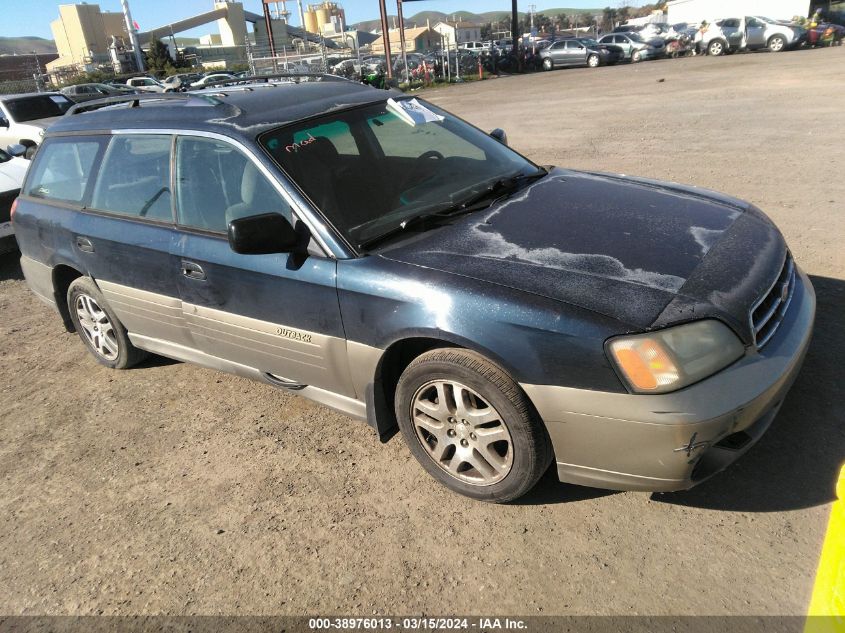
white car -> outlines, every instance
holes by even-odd
[[[201,88],[213,82],[224,81],[235,79],[233,75],[229,73],[215,73],[205,76],[189,85],[193,88]]]
[[[490,50],[490,42],[486,43],[478,41],[470,41],[459,44],[459,49],[464,50],[476,52],[480,52],[483,50]]]
[[[172,91],[172,89],[152,78],[143,76],[128,79],[125,84],[130,87],[144,92],[161,93]]]
[[[6,252],[15,248],[13,229],[10,216],[11,206],[19,194],[25,174],[29,165],[29,161],[12,155],[6,151],[0,149],[0,253]],[[16,148],[25,151],[24,147],[20,145]]]
[[[47,127],[55,121],[74,105],[74,101],[59,92],[48,92],[44,93],[35,93],[0,95],[0,148],[4,148],[11,144],[20,144],[26,148],[25,158],[31,158],[44,135]]]

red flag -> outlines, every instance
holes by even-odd
[[[137,21],[133,21],[133,25],[135,29],[140,30],[140,26],[138,25]]]

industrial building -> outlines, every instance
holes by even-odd
[[[102,12],[98,4],[65,4],[59,6],[59,18],[50,23],[59,57],[47,65],[48,72],[54,72],[63,68],[87,70],[100,65],[114,63],[109,47],[127,49],[129,40],[123,13]]]
[[[304,27],[306,31],[313,33],[318,33],[323,35],[341,33],[346,30],[345,12],[338,3],[326,1],[322,3],[313,5],[309,5],[307,10],[304,14]]]

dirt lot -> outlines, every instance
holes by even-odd
[[[429,98],[484,128],[504,127],[517,150],[542,163],[651,176],[719,189],[752,201],[769,213],[784,231],[798,261],[812,276],[819,298],[817,331],[806,365],[775,424],[758,446],[727,472],[686,494],[613,493],[558,484],[550,475],[519,505],[495,506],[469,501],[440,488],[419,469],[398,437],[381,446],[369,427],[277,389],[162,359],[125,372],[109,372],[89,358],[76,337],[63,333],[57,318],[28,292],[14,256],[0,260],[0,411],[0,613],[335,614],[339,613],[516,614],[801,614],[807,606],[838,467],[845,453],[842,357],[845,353],[845,237],[842,110],[845,93],[845,48],[691,59],[499,79],[431,92]]]

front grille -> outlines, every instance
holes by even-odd
[[[791,255],[787,252],[786,259],[780,274],[775,282],[769,290],[753,307],[750,314],[750,320],[756,346],[759,350],[772,338],[786,313],[794,292],[795,284],[795,267]]]

